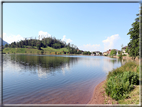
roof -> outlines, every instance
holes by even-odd
[[[128,47],[130,50],[130,47],[126,46],[124,47],[122,47],[122,49],[126,49]]]
[[[125,49],[129,46],[124,46],[126,47],[122,47],[122,49]]]

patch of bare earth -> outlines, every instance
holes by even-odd
[[[104,88],[106,80],[102,82],[95,87],[94,91],[93,96],[89,102],[88,104],[118,104],[118,102],[107,96],[105,92],[105,88]]]

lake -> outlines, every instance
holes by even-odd
[[[111,58],[103,56],[84,56],[50,55],[25,55],[6,54],[4,55],[3,56],[3,103],[6,104],[87,104],[91,98],[92,97],[95,86],[101,82],[106,79],[108,72],[122,65],[121,61],[115,58]]]

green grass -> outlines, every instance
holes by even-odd
[[[41,53],[45,54],[49,54],[54,52],[55,55],[55,51],[57,54],[57,52],[61,54],[64,54],[60,52],[64,52],[62,51],[67,52],[69,52],[67,48],[53,49],[55,48],[49,47],[45,48],[41,48],[41,50],[38,50],[35,46],[34,48],[28,47],[24,48],[4,48],[3,53],[9,54],[14,53],[21,53],[34,54],[43,54]]]
[[[40,48],[44,50],[44,51],[53,52],[62,52],[63,51],[68,52],[68,49],[66,48],[55,49],[51,47],[46,47],[48,48]]]

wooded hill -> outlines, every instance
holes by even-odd
[[[18,42],[12,42],[12,43],[8,45],[7,43],[4,48],[9,48],[7,47],[12,48],[26,48],[35,49],[42,50],[44,48],[53,47],[51,48],[57,49],[66,48],[70,54],[80,54],[81,52],[82,51],[77,51],[78,49],[78,47],[73,44],[68,43],[67,45],[66,42],[59,40],[61,39],[57,39],[54,37],[48,37],[44,38],[42,40],[36,39],[26,39],[25,37],[25,40],[22,40]]]

